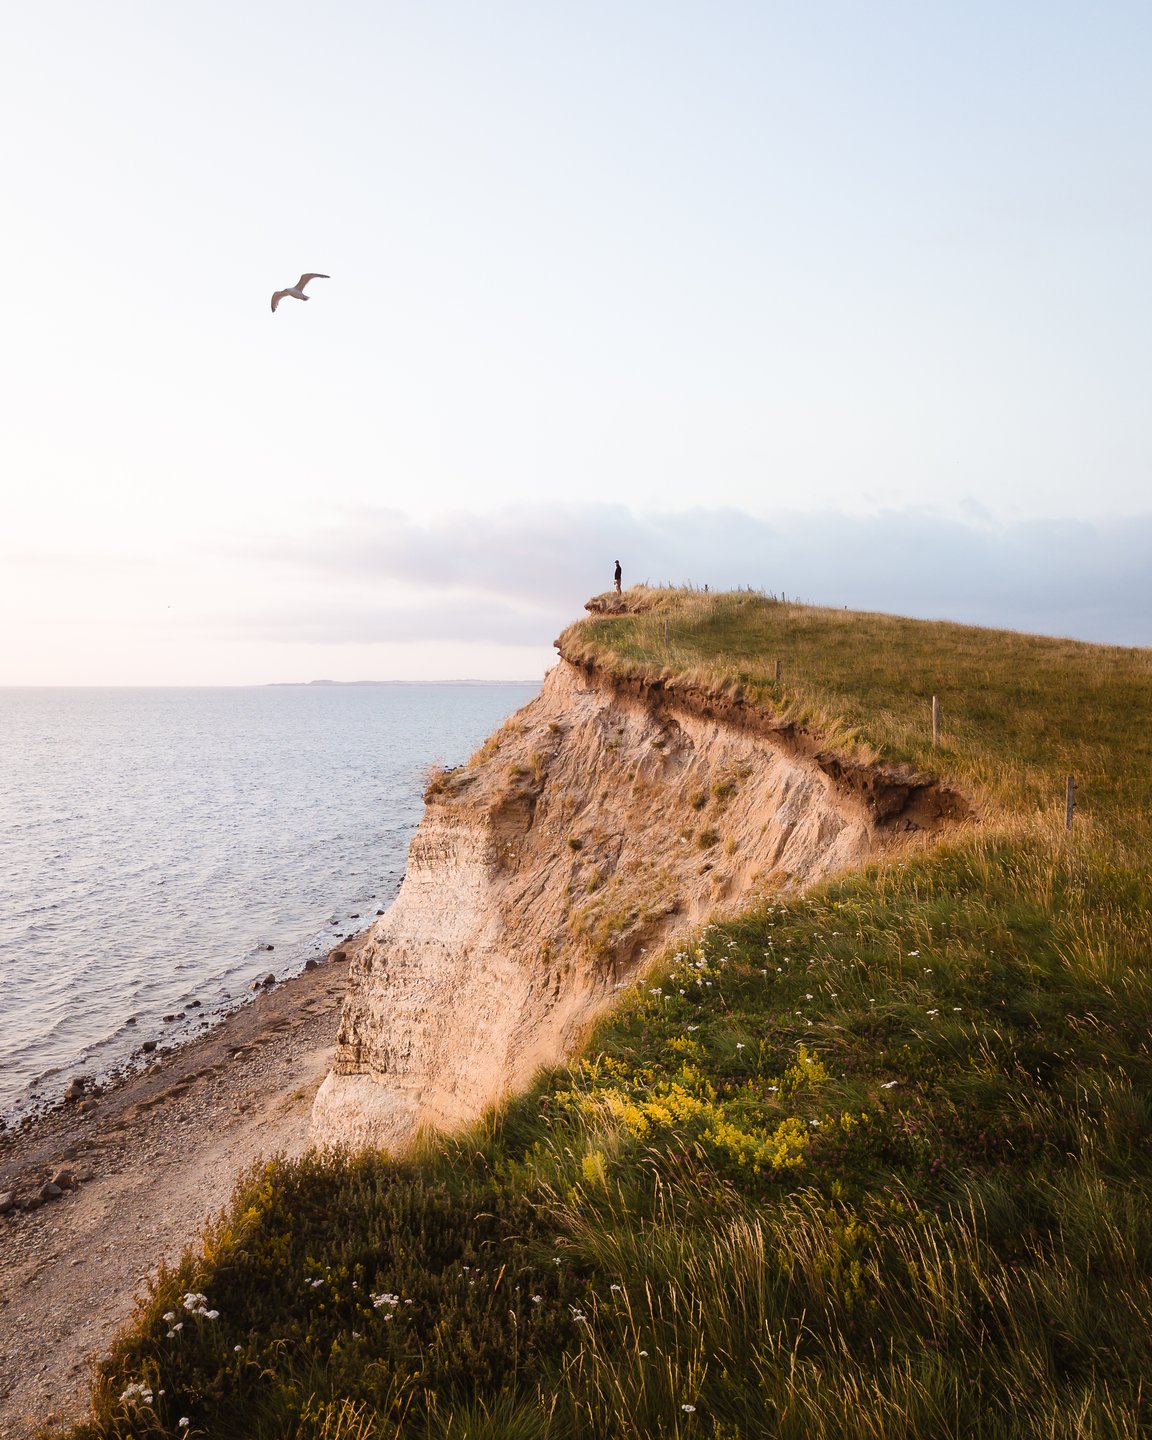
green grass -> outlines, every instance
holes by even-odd
[[[274,1164],[247,1179],[229,1215],[169,1274],[100,1372],[95,1420],[80,1437],[210,1435],[216,1440],[514,1440],[518,1437],[779,1437],[783,1440],[1099,1440],[1152,1435],[1152,976],[1148,836],[1152,778],[1135,747],[1152,686],[1147,654],[780,605],[759,597],[647,594],[658,608],[634,617],[587,621],[565,634],[565,651],[628,673],[747,695],[812,727],[840,713],[839,743],[960,777],[986,800],[982,825],[707,929],[624,996],[580,1057],[462,1136],[430,1140],[401,1164],[375,1154]],[[925,742],[925,697],[944,697],[948,751],[935,757]],[[1069,836],[1062,831],[1062,774],[1081,775],[1083,807]],[[153,1387],[148,1407],[117,1398],[134,1381]],[[203,1293],[214,1320],[183,1309],[185,1292]],[[784,657],[784,688],[763,678]],[[666,617],[676,663],[663,650]]]

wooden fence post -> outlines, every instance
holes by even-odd
[[[777,658],[775,662],[774,677],[775,681],[779,682],[781,675],[781,661]]]
[[[940,730],[940,709],[938,697],[933,694],[932,701],[932,743],[934,748],[939,748]]]
[[[1075,801],[1075,778],[1069,774],[1066,779],[1066,803],[1065,826],[1067,831],[1071,831]]]

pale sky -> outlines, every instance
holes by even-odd
[[[243,683],[312,678],[533,678],[550,662],[552,637],[623,561],[625,578],[755,585],[819,602],[1152,645],[1152,593],[1144,565],[1152,532],[1152,8],[1143,3],[772,3],[548,3],[199,3],[41,3],[9,9],[0,56],[4,221],[0,228],[0,684]],[[306,304],[268,300],[305,270],[325,271]]]

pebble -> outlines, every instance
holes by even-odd
[[[70,1102],[78,1100],[83,1097],[85,1090],[85,1085],[83,1079],[77,1078],[71,1081],[64,1092],[64,1100]]]
[[[144,1041],[141,1047],[141,1051],[148,1053],[155,1051],[157,1047],[157,1041],[153,1040]]]
[[[0,1195],[0,1215],[9,1214],[16,1206],[15,1195],[11,1192],[6,1192]]]
[[[304,967],[305,971],[310,971],[318,968],[318,962],[313,958],[309,958],[306,962]]]
[[[38,1193],[39,1199],[43,1202],[54,1199],[60,1198],[64,1192],[62,1187],[51,1180],[42,1185]]]

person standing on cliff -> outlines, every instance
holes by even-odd
[[[615,593],[620,594],[621,592],[622,573],[620,561],[616,559],[614,573],[614,583]]]

